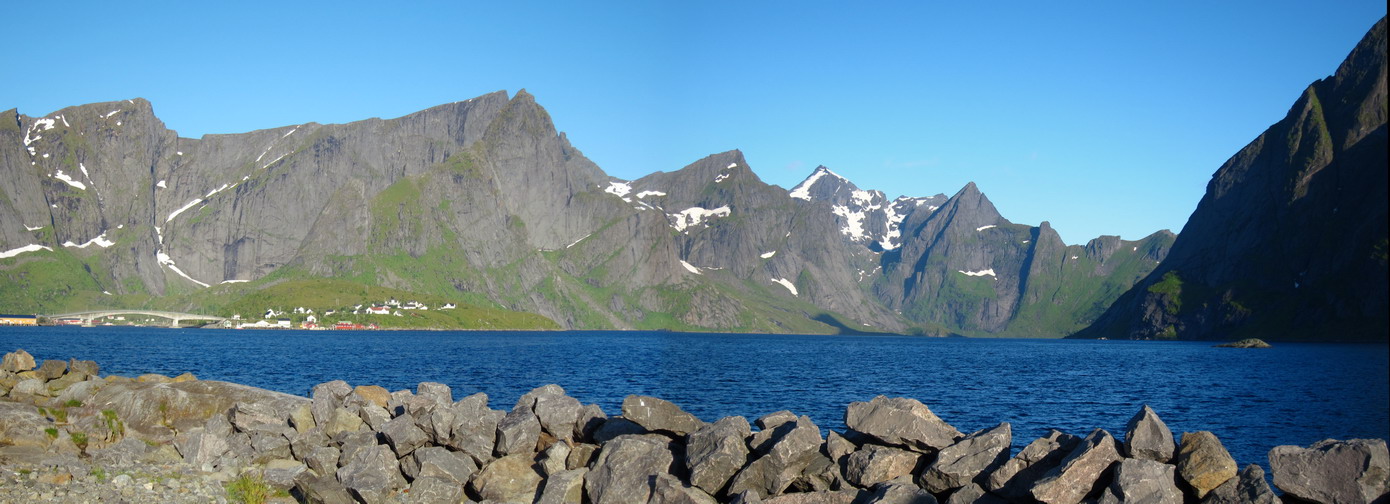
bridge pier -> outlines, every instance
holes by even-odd
[[[170,327],[173,328],[179,328],[180,326],[181,319],[177,318],[172,318],[171,321]]]

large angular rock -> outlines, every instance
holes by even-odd
[[[409,487],[407,502],[412,504],[455,503],[463,502],[464,496],[463,486],[453,482],[434,477],[422,477],[414,480]]]
[[[789,493],[759,501],[763,504],[853,504],[860,496],[859,492],[851,490],[841,491],[820,491],[796,493]]]
[[[546,478],[537,504],[582,504],[584,495],[584,482],[585,476],[588,472],[588,468],[578,468],[555,473]]]
[[[1149,406],[1145,404],[1136,415],[1129,420],[1126,429],[1124,446],[1126,455],[1131,458],[1142,458],[1167,463],[1172,460],[1175,449],[1175,444],[1172,432]]]
[[[33,356],[24,350],[18,349],[19,350],[5,354],[0,362],[0,371],[4,371],[16,373],[33,370],[37,365]]]
[[[869,504],[938,504],[937,499],[925,490],[903,479],[879,485],[862,502]]]
[[[944,493],[972,482],[982,482],[987,475],[1005,463],[1009,458],[1009,450],[1012,441],[1010,424],[1006,422],[991,429],[977,432],[941,450],[935,459],[922,474],[918,481],[919,485],[934,493]]]
[[[420,382],[417,386],[415,396],[427,399],[435,403],[436,407],[448,406],[454,402],[451,389],[448,385],[435,382]]]
[[[653,489],[650,502],[669,504],[717,504],[716,500],[701,489],[685,485],[680,479],[671,474],[657,474],[653,481]]]
[[[263,468],[263,478],[268,485],[279,490],[287,490],[295,486],[295,481],[308,471],[308,467],[304,463],[291,459],[276,459],[266,462]]]
[[[338,408],[329,413],[328,420],[320,424],[325,435],[330,437],[334,437],[342,433],[356,432],[364,428],[365,423],[358,414],[345,408]]]
[[[416,449],[424,445],[430,439],[415,423],[415,419],[407,413],[385,422],[379,430],[380,434],[394,451],[397,458],[404,457]]]
[[[384,445],[372,445],[358,450],[350,456],[350,460],[336,471],[338,479],[356,499],[367,504],[385,502],[398,490],[406,488],[406,482],[399,470],[399,465],[391,449]]]
[[[325,504],[355,504],[354,500],[345,487],[331,473],[322,475],[311,475],[297,479],[295,489],[309,502]]]
[[[569,455],[566,460],[566,469],[570,470],[589,467],[591,463],[595,458],[599,450],[599,445],[584,443],[580,443],[572,446]]]
[[[179,453],[187,464],[205,471],[210,471],[230,449],[227,439],[221,436],[196,429],[180,441],[175,441],[175,446]]]
[[[1183,434],[1174,462],[1177,467],[1178,476],[1194,490],[1197,497],[1201,498],[1237,474],[1237,464],[1214,434],[1207,431],[1200,431]]]
[[[517,453],[496,459],[486,465],[474,475],[470,484],[474,492],[480,497],[500,502],[533,502],[542,479],[541,475],[533,469],[533,462],[529,454]]]
[[[69,360],[68,366],[70,374],[75,374],[86,377],[89,376],[99,376],[100,366],[95,361],[87,360],[79,360],[74,358]]]
[[[1131,459],[1123,459],[1116,467],[1111,483],[1097,504],[1183,504],[1183,496],[1176,483],[1174,466],[1149,459]]]
[[[819,455],[820,447],[823,443],[819,428],[806,415],[795,421],[779,426],[777,430],[785,430],[785,433],[773,441],[766,454],[755,459],[741,470],[733,479],[726,490],[728,494],[737,494],[747,490],[753,490],[762,497],[774,496],[782,493],[798,478],[806,467]]]
[[[844,475],[845,479],[856,486],[866,488],[913,473],[922,458],[922,454],[907,450],[871,444],[866,444],[859,450],[852,453],[846,458]]]
[[[496,443],[498,425],[505,415],[501,412],[487,408],[487,394],[478,393],[460,400],[452,406],[454,424],[450,427],[450,437],[447,445],[470,456],[480,465],[492,459]]]
[[[982,485],[987,490],[998,494],[1014,501],[1031,500],[1030,492],[1032,484],[1061,463],[1082,440],[1076,437],[1053,429],[1047,436],[1035,440],[1028,445],[1018,454],[990,473]]]
[[[1006,504],[1010,502],[996,495],[989,493],[976,483],[968,483],[950,494],[947,498],[945,504]]]
[[[590,436],[593,442],[600,445],[620,436],[627,435],[639,435],[651,433],[646,429],[636,423],[620,416],[606,419],[601,425],[594,430]]]
[[[1368,503],[1384,498],[1390,490],[1390,458],[1385,440],[1376,439],[1356,439],[1341,441],[1328,439],[1314,444],[1307,448],[1288,445],[1275,447],[1268,453],[1274,485],[1287,494],[1308,501],[1325,504]]]
[[[1030,492],[1035,499],[1046,504],[1077,504],[1101,483],[1101,476],[1112,464],[1121,459],[1114,439],[1109,433],[1101,429],[1096,429],[1079,443],[1077,447],[1061,461],[1057,467],[1047,472],[1032,488]]]
[[[846,410],[845,423],[849,429],[868,436],[885,444],[921,451],[935,451],[950,445],[962,436],[960,432],[933,414],[928,407],[915,399],[878,396],[868,402],[852,402]]]
[[[689,434],[686,438],[686,454],[685,463],[690,475],[691,484],[713,495],[719,494],[733,476],[747,464],[749,451],[745,441],[751,433],[751,429],[746,419],[740,416],[723,418],[696,431]]]
[[[318,474],[329,475],[335,474],[341,457],[341,452],[338,448],[321,446],[312,449],[301,460],[305,462],[307,466]]]
[[[460,486],[466,485],[478,468],[472,458],[459,452],[454,452],[440,446],[429,446],[414,450],[411,459],[414,469],[415,477],[431,477],[453,482]]]
[[[35,371],[39,378],[46,381],[50,380],[54,380],[62,376],[67,370],[67,361],[49,359],[44,361],[40,367]]]
[[[624,399],[622,407],[622,417],[637,424],[649,431],[658,431],[665,432],[678,436],[683,436],[702,427],[705,423],[673,403],[658,398],[647,396],[629,395]]]
[[[343,406],[344,398],[353,392],[353,388],[341,379],[315,385],[311,391],[311,408],[314,419],[318,425],[323,425],[330,421],[334,411]]]
[[[567,461],[572,448],[569,443],[565,441],[557,441],[553,444],[541,452],[537,460],[539,466],[543,475],[547,477],[551,475],[567,469]]]
[[[205,423],[211,414],[226,411],[239,403],[253,405],[256,410],[267,412],[265,417],[275,419],[274,423],[285,424],[290,412],[309,401],[305,398],[233,383],[207,380],[171,383],[152,383],[120,382],[108,383],[100,388],[85,405],[100,411],[109,409],[115,412],[127,431],[141,438],[157,442],[171,440],[176,432],[186,432]],[[242,420],[248,426],[256,423],[249,416]]]
[[[799,478],[792,483],[790,490],[800,492],[817,492],[844,488],[850,486],[845,481],[840,464],[834,462],[828,457],[822,454],[818,454],[806,467]]]
[[[41,448],[50,445],[51,438],[45,433],[45,429],[49,428],[50,424],[45,417],[39,414],[36,407],[32,405],[5,401],[0,401],[0,446],[24,446]]]
[[[532,411],[524,408],[518,408],[509,413],[497,424],[497,442],[495,450],[498,456],[522,453],[529,455],[535,453],[541,432],[541,425]]]
[[[574,440],[577,420],[582,406],[578,400],[568,396],[562,387],[552,384],[536,388],[521,397],[516,406],[531,409],[540,422],[542,430],[561,440]]]
[[[607,415],[603,412],[602,408],[595,404],[589,404],[581,407],[577,414],[573,440],[580,442],[589,442],[593,441],[593,433],[608,419]]]
[[[1282,500],[1274,493],[1266,480],[1264,471],[1258,464],[1250,464],[1235,477],[1210,492],[1200,503],[1204,504],[1281,504]]]
[[[833,430],[826,435],[826,450],[827,454],[832,461],[839,463],[846,457],[856,451],[858,448],[855,444]]]
[[[389,391],[383,387],[376,385],[358,385],[352,389],[352,393],[371,403],[383,408],[387,407],[391,399],[391,395]]]
[[[659,474],[669,474],[674,457],[669,446],[669,439],[661,435],[623,435],[604,444],[585,479],[585,492],[589,501],[595,504],[623,504],[647,502],[651,494],[651,480]]]

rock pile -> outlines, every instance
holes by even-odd
[[[1280,502],[1259,465],[1239,466],[1210,432],[1183,433],[1179,442],[1147,405],[1132,418],[1122,440],[1099,428],[1082,437],[1054,431],[1011,454],[1012,435],[1009,423],[964,435],[915,399],[881,397],[847,406],[844,432],[824,432],[809,418],[780,410],[753,421],[733,416],[708,423],[655,396],[628,396],[619,416],[608,417],[596,404],[583,405],[555,384],[533,389],[507,410],[493,410],[485,393],[454,399],[449,386],[426,382],[409,392],[332,381],[315,386],[307,399],[227,383],[146,375],[139,378],[99,377],[94,363],[49,361],[40,366],[23,350],[5,356],[0,378],[0,467],[28,469],[39,478],[12,477],[0,487],[0,500],[40,500],[81,495],[100,502],[110,495],[81,486],[97,473],[126,475],[132,467],[174,475],[175,485],[123,485],[124,499],[189,502],[208,497],[208,481],[227,482],[250,475],[282,493],[283,499],[326,503],[377,502],[698,503],[1035,503],[1272,504]],[[1366,503],[1386,499],[1390,460],[1384,440],[1326,441],[1308,447],[1280,446],[1269,452],[1274,482],[1288,497],[1325,504]]]

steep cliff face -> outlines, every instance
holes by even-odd
[[[1013,225],[971,184],[956,195],[888,200],[820,167],[791,192],[759,180],[738,150],[714,154],[679,170],[626,181],[607,176],[555,129],[546,111],[524,90],[511,97],[499,92],[389,120],[374,119],[339,125],[303,124],[241,134],[186,139],[163,127],[144,100],[83,105],[35,119],[7,110],[0,119],[0,253],[0,303],[46,311],[101,306],[159,306],[212,310],[282,281],[325,276],[541,314],[568,328],[668,329],[791,332],[917,331],[938,334],[1059,336],[1090,315],[1091,304],[1107,301],[1152,266],[1126,257],[1161,257],[1167,247],[1100,239],[1085,248],[1064,246],[1050,229]]]
[[[1384,341],[1390,325],[1387,294],[1387,245],[1386,22],[1384,18],[1374,26],[1331,77],[1314,82],[1302,93],[1286,116],[1236,154],[1215,173],[1204,196],[1162,264],[1115,303],[1094,325],[1078,333],[1076,337],[1230,339],[1252,336],[1275,339]]]

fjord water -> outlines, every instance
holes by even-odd
[[[825,336],[627,332],[481,332],[244,330],[40,327],[0,329],[0,351],[27,350],[39,360],[79,358],[98,361],[103,375],[178,374],[191,371],[201,379],[230,381],[305,396],[314,384],[337,379],[412,391],[421,380],[450,384],[456,399],[480,391],[488,393],[494,409],[510,409],[520,395],[537,386],[555,382],[584,403],[597,403],[610,415],[618,414],[623,396],[639,393],[668,399],[707,421],[734,414],[752,418],[783,409],[811,417],[822,428],[842,430],[845,405],[882,395],[918,398],[945,420],[966,433],[1010,421],[1018,448],[1052,428],[1081,436],[1099,426],[1122,438],[1126,422],[1144,403],[1153,407],[1174,432],[1213,430],[1240,464],[1265,463],[1268,449],[1281,444],[1307,445],[1326,438],[1390,438],[1390,386],[1386,345],[1280,343],[1271,349],[1226,349],[1199,342],[948,339],[877,336]]]

